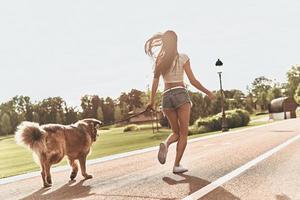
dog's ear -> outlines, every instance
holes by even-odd
[[[88,123],[88,124],[92,124],[96,129],[100,128],[100,127],[103,123],[100,121],[96,119],[90,118],[86,118],[88,119],[84,119],[81,121]]]

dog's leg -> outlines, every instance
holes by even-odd
[[[72,171],[70,177],[71,180],[74,180],[77,175],[78,171],[78,166],[75,160],[70,158],[68,158],[69,164],[72,168]]]
[[[45,164],[45,165],[47,177],[47,183],[51,186],[52,185],[52,181],[50,171],[51,165],[48,163]]]
[[[87,155],[83,155],[79,157],[79,159],[81,170],[82,176],[86,178],[84,179],[91,179],[92,177],[92,175],[88,175],[86,172],[86,159]]]
[[[44,187],[49,187],[49,185],[46,180],[46,173],[44,169],[44,167],[42,167],[41,175],[42,177]]]
[[[45,165],[41,162],[41,167],[42,169],[41,174],[43,181],[44,188],[45,187],[49,187],[52,185],[48,184],[46,177],[47,177],[46,169]]]

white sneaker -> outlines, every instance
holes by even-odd
[[[183,167],[184,166],[180,165],[178,166],[174,166],[173,169],[173,173],[183,173],[188,171],[188,169]]]
[[[164,143],[160,143],[159,147],[158,158],[158,159],[161,164],[165,164],[168,150],[167,147],[168,146]]]

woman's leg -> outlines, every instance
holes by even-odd
[[[165,113],[171,125],[171,127],[173,131],[173,134],[172,132],[163,144],[162,142],[159,146],[158,157],[159,162],[162,164],[164,164],[166,161],[167,154],[169,145],[172,143],[177,141],[179,136],[178,134],[179,130],[178,121],[177,115],[175,110],[166,110]]]
[[[170,134],[166,140],[165,143],[167,146],[167,148],[173,143],[177,141],[178,141],[179,135],[179,127],[177,113],[175,110],[167,109],[168,110],[164,110],[165,115],[166,115],[169,122],[171,126],[173,133]]]
[[[188,103],[181,105],[177,110],[176,109],[177,113],[179,124],[179,137],[177,145],[177,149],[175,162],[174,166],[179,166],[180,164],[181,159],[185,150],[187,142],[188,130],[189,122],[190,118],[190,114],[191,104],[189,103]]]

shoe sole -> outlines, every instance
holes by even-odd
[[[181,174],[189,171],[187,170],[186,170],[179,172],[175,172],[173,171],[174,174]]]
[[[166,152],[166,148],[164,143],[160,143],[159,147],[158,158],[158,159],[161,164],[165,164],[166,160],[166,156],[164,156],[165,153],[163,152]]]

